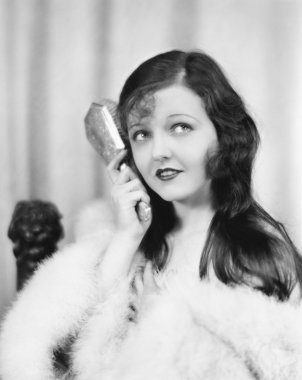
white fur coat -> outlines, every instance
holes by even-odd
[[[111,230],[103,225],[96,234],[83,237],[75,244],[67,247],[43,264],[20,294],[2,324],[0,347],[0,372],[2,380],[51,380],[64,378],[53,371],[52,354],[53,350],[71,336],[75,337],[72,355],[72,370],[66,379],[89,380],[244,380],[252,379],[265,380],[302,380],[302,308],[300,303],[280,303],[246,287],[231,288],[213,280],[200,282],[197,277],[183,273],[170,274],[158,279],[158,287],[148,292],[143,282],[152,275],[148,264],[143,275],[140,261],[128,281],[118,281],[110,293],[104,293],[100,276],[101,259],[112,234]]]

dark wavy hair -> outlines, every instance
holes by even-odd
[[[173,50],[156,56],[142,63],[128,78],[120,94],[118,109],[121,126],[129,153],[130,164],[136,171],[150,195],[153,214],[152,222],[139,247],[159,271],[165,266],[169,253],[166,237],[178,224],[172,203],[162,199],[148,186],[136,168],[131,152],[127,131],[128,115],[135,110],[142,114],[148,111],[148,101],[155,91],[179,83],[189,88],[201,98],[208,116],[217,130],[218,148],[215,154],[208,158],[207,174],[211,181],[211,188],[215,213],[208,230],[207,239],[201,255],[199,271],[201,280],[207,276],[212,265],[218,279],[228,285],[245,284],[256,288],[268,295],[272,295],[281,300],[287,300],[296,284],[302,289],[302,259],[282,224],[270,216],[253,198],[251,181],[254,158],[260,141],[258,131],[241,98],[232,87],[220,67],[211,57],[200,51],[188,52]]]

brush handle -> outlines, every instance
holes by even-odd
[[[137,211],[138,217],[141,222],[147,222],[150,220],[151,216],[151,207],[146,202],[140,201],[137,206]]]

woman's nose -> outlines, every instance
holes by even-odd
[[[153,137],[152,156],[154,160],[157,160],[162,161],[163,159],[168,158],[171,156],[171,151],[169,143],[167,138],[161,134],[158,135]]]

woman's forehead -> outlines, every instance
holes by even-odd
[[[175,114],[185,114],[193,116],[198,119],[205,112],[204,108],[204,104],[201,98],[191,89],[185,86],[177,84],[165,87],[154,92],[146,95],[137,101],[132,108],[128,116],[128,126],[146,123],[156,116],[165,116]]]

